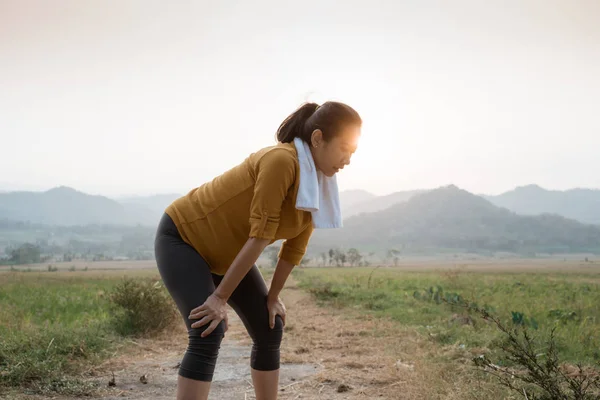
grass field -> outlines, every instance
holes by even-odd
[[[456,345],[472,348],[488,349],[499,336],[498,328],[462,307],[446,303],[441,298],[460,296],[506,321],[508,327],[518,323],[528,326],[535,335],[541,338],[549,337],[550,330],[555,327],[559,354],[562,361],[592,364],[600,362],[600,265],[593,269],[573,270],[568,272],[546,271],[542,268],[524,273],[502,272],[500,268],[484,273],[477,272],[476,268],[447,268],[417,272],[394,268],[322,268],[316,269],[306,268],[299,271],[296,276],[300,281],[300,286],[311,292],[321,303],[328,306],[357,308],[372,315],[391,318],[404,325],[417,327],[421,332],[443,345]]]
[[[143,278],[149,278],[158,274],[154,270],[134,271],[42,272],[0,272],[0,390],[18,386],[35,393],[56,392],[79,395],[84,395],[93,389],[79,379],[86,367],[99,362],[108,356],[123,340],[122,320],[116,319],[119,314],[108,296],[122,280],[123,276]]]
[[[546,267],[540,262],[530,264],[520,263],[473,265],[459,267],[429,263],[425,265],[406,265],[401,267],[321,268],[297,268],[293,275],[300,287],[311,293],[321,305],[366,314],[393,322],[389,327],[405,332],[407,327],[413,328],[435,346],[468,349],[472,354],[487,353],[495,357],[499,365],[508,364],[495,344],[501,335],[495,327],[462,307],[447,304],[440,299],[459,295],[498,316],[509,325],[517,323],[525,324],[540,338],[546,338],[552,328],[556,328],[559,357],[562,362],[591,364],[600,362],[600,264],[558,264]],[[0,392],[13,388],[32,393],[59,393],[81,396],[93,393],[95,388],[83,379],[85,371],[113,354],[126,343],[127,333],[110,297],[126,276],[141,281],[156,282],[159,278],[155,268],[143,269],[136,264],[133,269],[121,270],[114,269],[127,264],[103,265],[104,269],[83,271],[80,264],[75,271],[67,271],[61,267],[58,272],[39,271],[29,272],[0,271]],[[454,363],[452,352],[440,351],[435,360],[424,360],[444,365]],[[165,299],[161,297],[153,299],[152,308]],[[268,279],[273,269],[265,269],[262,274]],[[155,311],[148,318],[155,318]]]

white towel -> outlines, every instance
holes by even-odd
[[[338,228],[342,227],[342,219],[336,175],[329,177],[325,176],[322,172],[317,170],[308,144],[299,138],[295,138],[294,143],[297,150],[300,168],[299,187],[296,203],[297,209],[311,212],[313,224],[314,228]]]

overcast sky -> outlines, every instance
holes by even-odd
[[[440,1],[280,1],[47,1],[0,0],[0,189],[46,189],[63,184],[90,193],[112,196],[188,191],[242,161],[250,153],[273,143],[278,124],[303,101],[341,100],[356,108],[364,119],[363,138],[351,165],[338,176],[341,189],[363,188],[376,194],[453,184],[473,192],[494,194],[533,182],[550,189],[600,186],[600,0]]]

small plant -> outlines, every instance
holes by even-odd
[[[450,305],[453,310],[456,306],[460,306],[465,301],[461,295],[457,293],[453,292],[444,292],[444,289],[439,285],[434,288],[432,285],[429,289],[420,292],[416,290],[413,294],[413,297],[418,300],[422,301],[431,302],[438,304],[445,303]]]
[[[76,268],[75,265],[71,265],[73,266],[69,267],[68,271],[73,272],[77,269]]]
[[[370,289],[371,287],[371,280],[374,273],[377,269],[381,267],[381,265],[377,265],[370,273],[367,282],[367,289]]]
[[[552,328],[549,337],[544,345],[545,349],[540,351],[540,343],[530,335],[528,327],[537,328],[537,324],[533,318],[529,319],[519,312],[512,312],[512,319],[513,327],[509,328],[497,318],[484,309],[479,308],[465,301],[463,306],[479,315],[485,320],[491,322],[503,333],[503,337],[498,346],[506,358],[514,366],[506,367],[493,362],[486,355],[480,355],[472,359],[475,365],[483,371],[496,377],[500,384],[518,393],[528,400],[600,400],[600,373],[592,368],[584,368],[580,363],[575,366],[563,365],[559,362],[557,347],[554,333],[556,328]]]
[[[317,299],[326,301],[339,296],[340,292],[334,288],[332,283],[328,282],[323,283],[319,282],[313,284],[308,290],[311,294],[315,296]]]
[[[161,283],[153,279],[140,279],[124,278],[113,290],[110,296],[115,313],[114,322],[116,330],[122,335],[152,335],[160,332],[172,325],[179,314],[172,300]]]
[[[577,312],[573,311],[557,309],[553,309],[548,312],[548,316],[553,318],[557,321],[563,323],[561,324],[566,324],[571,321],[576,321],[580,323],[581,319],[577,313]]]
[[[58,267],[52,266],[54,265],[49,264],[47,268],[48,270],[48,272],[54,272],[58,271]]]

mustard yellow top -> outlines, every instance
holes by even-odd
[[[173,220],[184,241],[193,247],[207,262],[212,272],[223,276],[249,237],[270,239],[270,245],[277,240],[285,239],[279,251],[279,257],[295,265],[299,264],[304,255],[313,230],[311,212],[296,210],[295,205],[298,190],[300,169],[296,149],[293,143],[279,143],[250,154],[243,162],[210,181],[194,189],[169,205],[165,211]]]

